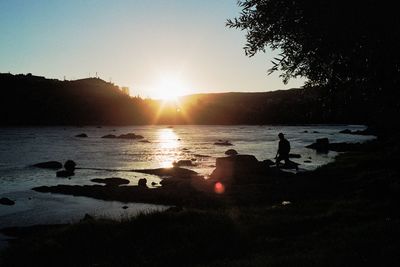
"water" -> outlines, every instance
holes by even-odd
[[[272,159],[275,155],[278,141],[277,134],[283,132],[291,143],[292,148],[291,153],[301,154],[302,158],[293,160],[300,163],[303,170],[311,170],[332,160],[338,153],[318,154],[312,150],[303,147],[314,142],[316,138],[328,137],[331,142],[362,142],[374,137],[343,134],[338,133],[342,129],[363,130],[364,126],[317,126],[175,126],[171,128],[163,126],[99,127],[82,127],[0,128],[0,197],[8,197],[17,203],[13,206],[0,205],[0,227],[29,225],[36,224],[73,222],[83,218],[85,213],[102,217],[121,218],[130,216],[138,213],[165,209],[165,206],[135,203],[128,204],[129,209],[121,209],[126,204],[114,201],[104,201],[81,197],[47,194],[35,192],[31,188],[44,185],[71,184],[95,184],[89,181],[96,178],[119,177],[129,179],[134,186],[140,178],[147,178],[149,184],[161,181],[158,177],[139,173],[119,171],[111,172],[96,170],[77,170],[75,175],[71,179],[57,178],[54,171],[34,168],[29,166],[39,162],[54,160],[62,162],[71,159],[77,163],[77,167],[86,167],[122,170],[149,168],[170,167],[173,161],[181,159],[196,159],[197,166],[190,168],[204,175],[210,174],[215,166],[215,158],[223,156],[226,149],[233,148],[240,153],[255,155],[259,160]],[[151,143],[143,143],[136,140],[112,139],[102,139],[101,136],[108,134],[120,135],[130,132],[142,135]],[[213,144],[220,139],[228,140],[235,145],[231,147],[221,147]],[[85,132],[89,138],[78,138],[74,136]],[[195,154],[206,155],[211,157],[196,157]],[[311,157],[311,163],[303,163]]]

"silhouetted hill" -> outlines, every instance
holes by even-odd
[[[1,114],[0,125],[123,125],[146,124],[294,124],[329,123],[367,123],[373,109],[361,98],[355,97],[354,90],[350,96],[345,91],[341,92],[336,90],[334,95],[326,89],[316,88],[281,90],[269,92],[197,94],[182,97],[179,103],[162,104],[158,101],[131,97],[123,93],[118,86],[96,78],[90,78],[72,81],[63,81],[36,76],[30,74],[24,75],[0,74],[0,85],[1,91],[0,110]]]
[[[306,89],[293,89],[268,92],[244,93],[231,93],[199,94],[186,96],[181,98],[183,112],[180,116],[180,120],[185,120],[195,124],[300,124],[323,123],[365,123],[369,121],[363,105],[358,103],[359,99],[355,98],[349,101],[348,96],[338,93],[334,95],[327,91],[321,88],[308,88]]]
[[[97,78],[93,78],[71,81],[63,81],[36,76],[30,74],[24,75],[0,74],[1,99],[0,104],[1,119],[0,124],[5,125],[59,125],[104,124],[141,124],[147,121],[145,114],[146,109],[143,105],[142,100],[136,98],[132,98],[125,94],[116,86]]]

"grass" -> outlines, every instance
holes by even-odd
[[[228,204],[222,207],[187,208],[171,210],[162,213],[144,214],[120,222],[101,219],[88,219],[72,225],[9,229],[8,233],[21,237],[2,253],[0,266],[398,266],[400,262],[400,215],[398,211],[400,191],[397,147],[390,142],[377,141],[365,145],[363,151],[341,154],[335,162],[322,167],[316,171],[260,185],[241,185],[227,192]],[[281,205],[283,200],[291,201],[290,205]]]

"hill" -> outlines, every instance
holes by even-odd
[[[0,74],[0,110],[1,114],[0,125],[126,125],[149,124],[219,124],[223,125],[242,124],[304,124],[327,123],[367,123],[373,109],[364,104],[362,98],[354,97],[354,90],[351,97],[344,92],[337,91],[333,94],[326,89],[316,88],[280,90],[269,92],[197,94],[182,97],[178,102],[163,103],[159,101],[132,97],[122,92],[118,86],[96,78],[92,78],[70,81],[62,81],[29,74],[25,75]]]
[[[63,81],[36,76],[30,74],[24,75],[0,74],[0,84],[1,90],[0,111],[2,115],[0,122],[1,125],[72,125],[95,124],[142,124],[146,122],[145,109],[140,99],[132,98],[122,92],[119,87],[97,78],[91,78],[72,81]]]

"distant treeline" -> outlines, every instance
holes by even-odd
[[[19,125],[126,125],[149,124],[298,124],[321,123],[368,123],[375,110],[361,97],[355,97],[354,90],[351,96],[346,95],[346,91],[336,91],[334,95],[326,89],[318,88],[295,89],[256,93],[233,93],[201,94],[182,97],[180,102],[164,105],[159,101],[131,97],[121,91],[119,87],[97,78],[91,78],[72,81],[63,81],[36,76],[30,74],[24,75],[0,74],[0,84],[1,92],[0,109],[1,115],[0,124],[4,126]]]

